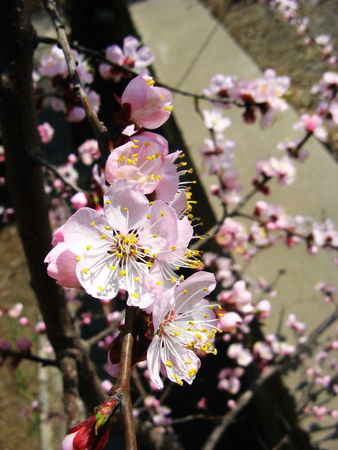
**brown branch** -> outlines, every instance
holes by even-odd
[[[134,323],[136,311],[136,307],[127,306],[126,309],[125,323],[122,329],[122,339],[119,376],[116,384],[111,391],[111,395],[117,395],[121,398],[124,427],[125,441],[125,447],[129,450],[137,450],[136,433],[135,423],[133,415],[133,410],[130,389],[130,384],[132,368],[132,355],[134,339]]]
[[[63,175],[58,171],[57,167],[50,163],[48,161],[37,155],[33,157],[35,158],[35,160],[39,162],[43,167],[45,167],[55,175],[62,180],[64,184],[70,187],[73,191],[78,192],[85,192],[85,191],[70,181]]]
[[[27,353],[22,352],[13,350],[0,350],[0,356],[8,357],[8,356],[22,359],[29,360],[35,362],[40,363],[44,366],[54,366],[58,367],[58,365],[59,365],[57,360],[48,359],[46,358],[42,358],[38,356]]]
[[[214,429],[206,440],[201,450],[213,450],[226,430],[238,415],[251,401],[258,390],[271,378],[279,373],[284,373],[296,364],[301,362],[300,356],[305,352],[310,350],[312,346],[324,331],[336,321],[338,320],[338,308],[336,308],[334,312],[320,323],[309,335],[306,342],[298,345],[294,354],[278,358],[275,365],[271,367],[267,367],[265,371],[239,398],[235,406],[223,416],[221,423],[217,426]]]
[[[309,236],[308,235],[304,235],[300,233],[294,232],[292,230],[286,229],[280,229],[275,231],[280,231],[291,237],[296,237],[306,242],[310,241],[309,240]],[[264,221],[259,219],[259,218],[249,214],[245,213],[238,212],[235,216],[240,217],[257,222],[260,225],[264,227],[265,223]],[[338,246],[333,245],[329,243],[325,243],[321,248],[328,248],[332,250],[338,250]]]
[[[56,4],[56,0],[43,0],[44,5],[46,10],[49,14],[56,30],[57,36],[58,37],[57,41],[63,51],[68,67],[70,76],[74,90],[81,102],[94,133],[98,141],[100,149],[103,154],[109,154],[108,138],[109,138],[107,129],[103,123],[99,119],[89,100],[87,95],[82,85],[77,71],[76,60],[72,53],[65,29],[65,27],[60,15]]]

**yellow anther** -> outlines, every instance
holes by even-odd
[[[101,286],[98,286],[98,288],[97,288],[99,292],[105,291],[103,290],[105,289]]]
[[[119,275],[124,276],[126,275],[126,271],[124,270],[120,270],[119,273]]]
[[[165,216],[165,211],[161,210],[160,212],[160,216],[163,217]]]
[[[189,377],[192,377],[196,375],[197,371],[196,369],[190,369],[187,373]]]
[[[218,317],[224,317],[224,313],[218,313]]]
[[[203,317],[204,318],[209,318],[208,314],[204,314]]]
[[[132,148],[138,148],[140,147],[136,144],[132,145]]]
[[[150,252],[150,250],[148,249],[144,249],[144,253],[147,254],[151,253]]]
[[[176,278],[173,276],[171,276],[170,279],[171,283],[176,283]]]
[[[150,77],[146,80],[146,84],[149,86],[153,86],[155,83],[155,81]]]
[[[140,277],[136,276],[134,277],[134,281],[140,281]]]
[[[148,141],[146,141],[142,144],[146,147],[148,147],[152,144]]]
[[[121,162],[125,160],[125,156],[124,155],[120,155],[118,159],[117,158],[117,162]]]
[[[130,295],[137,299],[138,297],[139,299],[139,295],[137,293],[133,293]]]
[[[196,334],[195,337],[199,340],[201,341],[202,340],[202,336],[200,334]]]
[[[177,249],[177,247],[176,246],[172,246],[171,249],[171,251],[176,251]]]
[[[208,333],[207,335],[207,339],[210,339],[211,340],[215,337],[213,333]]]
[[[185,277],[184,279],[184,275],[180,275],[179,279],[180,281],[184,281]]]
[[[146,216],[147,219],[150,219],[151,217],[150,213],[149,215],[148,213]]]
[[[164,96],[161,94],[160,96],[159,94],[159,98],[162,102],[164,100]]]
[[[89,272],[87,268],[83,268],[82,271],[82,273],[87,274],[89,273],[87,272]]]
[[[173,111],[173,109],[174,109],[172,105],[167,105],[165,106],[161,109],[169,111]]]
[[[186,295],[188,292],[187,288],[186,290],[185,288],[182,293],[184,294],[182,295]]]
[[[188,365],[192,363],[192,361],[188,359],[183,362]]]
[[[106,239],[107,237],[107,235],[103,234],[102,235],[101,234],[99,238],[102,239]]]
[[[165,363],[166,366],[171,368],[172,366],[173,368],[173,363],[171,361],[167,360]]]
[[[81,256],[79,254],[77,257],[76,255],[76,260],[77,262],[81,260]]]
[[[132,140],[134,143],[138,143],[139,141],[139,139],[134,139]]]
[[[180,335],[181,337],[181,333],[176,331],[175,330],[172,334],[175,336],[179,337]]]
[[[194,325],[196,323],[193,321],[189,321],[187,322],[191,325]]]
[[[162,281],[158,281],[154,284],[158,285],[162,285],[164,283]]]
[[[152,267],[153,265],[153,263],[152,262],[148,262],[146,263],[147,267]]]
[[[158,238],[158,234],[154,234],[156,233],[152,234],[152,237],[156,238],[157,236]]]
[[[217,355],[217,349],[215,348],[212,353],[215,355]]]
[[[90,222],[91,227],[92,226],[95,226],[97,224],[95,223],[97,222],[94,221]]]
[[[110,230],[112,228],[108,225],[107,225],[103,227],[107,230]]]
[[[92,247],[92,245],[87,245],[86,248],[87,251],[91,249]]]
[[[110,268],[108,269],[112,270],[115,270],[116,268],[116,266],[112,265],[108,267]]]
[[[204,291],[208,291],[208,287],[204,287],[202,288]]]
[[[128,208],[127,207],[123,207],[123,211],[128,211]]]
[[[155,253],[153,253],[152,256],[152,258],[156,259],[157,258],[157,254]]]

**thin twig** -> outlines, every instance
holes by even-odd
[[[192,414],[194,415],[190,415],[180,418],[173,419],[170,424],[173,425],[184,423],[195,420],[204,420],[215,421],[219,421],[224,417],[221,415],[214,415],[196,414]]]
[[[110,324],[104,329],[97,333],[96,335],[92,336],[85,341],[89,347],[94,345],[99,341],[104,338],[108,335],[113,333],[116,329],[121,319],[115,321]]]
[[[221,98],[216,98],[207,96],[203,94],[197,94],[171,86],[158,80],[157,79],[156,84],[169,90],[172,92],[199,100],[204,100],[212,103],[225,104],[232,104],[236,106],[245,109],[246,105],[233,99]],[[125,66],[116,63],[111,61],[104,56],[100,51],[96,51],[84,46],[77,44],[73,43],[69,43],[70,47],[80,52],[92,57],[121,71],[129,75],[133,76],[137,76],[140,74],[135,71]],[[62,46],[61,42],[58,39],[41,36],[38,36],[38,42],[46,44],[53,44]]]
[[[137,450],[136,433],[135,423],[133,415],[133,410],[130,389],[130,383],[132,368],[132,354],[134,339],[134,323],[136,311],[135,307],[126,306],[125,324],[122,330],[122,341],[120,363],[120,370],[116,385],[112,388],[111,395],[117,394],[121,397],[125,439],[125,447],[129,450]]]
[[[306,342],[298,345],[294,354],[290,355],[282,356],[278,358],[275,365],[270,367],[267,367],[263,374],[239,397],[235,406],[223,416],[221,423],[211,432],[201,450],[213,450],[228,427],[238,415],[251,401],[258,390],[272,377],[279,373],[284,373],[296,363],[300,362],[299,356],[303,353],[311,349],[311,347],[323,332],[338,319],[338,308],[336,308],[334,312],[320,323],[309,335]]]
[[[74,90],[81,102],[94,133],[98,141],[100,149],[103,154],[109,154],[108,139],[108,132],[106,127],[99,119],[89,100],[87,95],[81,83],[77,70],[76,60],[72,53],[65,29],[65,27],[57,8],[55,0],[43,0],[44,5],[51,18],[57,33],[57,42],[62,49],[66,60]]]
[[[29,360],[35,362],[40,363],[44,366],[53,366],[58,367],[58,362],[55,360],[44,358],[42,358],[38,356],[26,353],[13,350],[0,350],[0,356],[7,357],[9,356],[12,357]]]
[[[286,229],[281,229],[277,230],[285,233],[289,236],[292,237],[296,237],[308,243],[309,237],[308,235],[304,235],[300,233],[294,232],[292,230]],[[246,213],[238,212],[236,215],[239,217],[254,221],[258,223],[260,225],[264,227],[265,222],[254,216]],[[328,248],[332,250],[338,250],[338,246],[333,245],[329,243],[325,243],[322,247],[323,248]]]
[[[60,179],[62,180],[64,184],[70,187],[73,191],[78,192],[85,192],[84,190],[79,187],[74,183],[68,180],[65,176],[61,174],[57,168],[52,164],[38,155],[35,155],[34,158],[37,161],[44,167],[45,167]]]

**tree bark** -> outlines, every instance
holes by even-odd
[[[76,396],[78,390],[87,408],[91,409],[101,402],[105,397],[86,348],[76,334],[62,289],[47,274],[44,259],[51,247],[51,232],[48,215],[48,200],[45,194],[41,166],[34,158],[39,152],[34,96],[32,83],[33,55],[36,44],[35,33],[30,23],[28,2],[24,0],[3,0],[0,7],[0,31],[3,44],[0,53],[0,123],[6,159],[6,179],[15,211],[16,220],[30,272],[31,284],[36,296],[40,310],[47,327],[47,335],[55,351],[58,362],[64,376],[64,386],[66,390],[71,386],[70,398]],[[69,357],[76,360],[78,385],[75,389],[69,379]]]

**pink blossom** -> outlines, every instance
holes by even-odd
[[[162,191],[165,191],[165,198],[161,199],[168,201],[173,199],[178,190],[179,184],[178,176],[174,160],[179,156],[179,152],[168,155],[168,141],[156,133],[148,132],[144,132],[133,137],[132,141],[114,149],[107,160],[105,170],[105,178],[111,184],[121,179],[135,180],[140,191],[145,194],[150,194],[159,188],[160,192],[160,199]],[[161,188],[161,180],[165,185],[166,189]]]
[[[234,142],[230,140],[225,140],[221,136],[216,136],[215,140],[209,139],[204,139],[204,144],[199,150],[204,160],[203,169],[205,174],[216,174],[220,173],[220,170],[227,169],[231,167],[233,162],[234,156],[233,150],[235,146]]]
[[[270,316],[271,310],[271,303],[267,300],[261,300],[260,302],[255,305],[255,313],[258,317],[262,319],[266,319]]]
[[[205,397],[201,397],[197,403],[196,405],[198,409],[207,409],[207,398]]]
[[[307,114],[303,114],[300,118],[300,122],[299,122],[294,125],[294,129],[302,129],[314,134],[317,138],[323,141],[326,141],[327,137],[327,133],[326,129],[322,126],[323,124],[323,118],[317,114],[311,115]]]
[[[41,142],[45,144],[49,143],[53,138],[55,129],[47,122],[44,122],[37,127]]]
[[[44,333],[46,330],[46,326],[45,322],[41,321],[40,321],[36,323],[35,327],[35,331],[40,334]]]
[[[215,288],[215,278],[211,273],[199,272],[194,274],[177,286],[165,291],[162,296],[154,306],[153,313],[154,336],[147,353],[148,368],[152,382],[160,390],[163,386],[163,382],[160,376],[160,372],[174,382],[183,385],[183,381],[192,384],[200,365],[200,361],[194,351],[201,351],[207,353],[216,353],[212,343],[215,335],[217,320],[207,301],[202,298]]]
[[[313,405],[312,411],[315,417],[321,420],[328,414],[328,409],[324,406],[319,406],[315,405],[314,407]]]
[[[9,317],[14,318],[19,318],[21,315],[24,307],[22,303],[16,303],[9,309],[7,313]]]
[[[241,317],[235,312],[229,312],[225,314],[224,315],[224,316],[219,317],[219,328],[226,332],[229,332],[234,333],[236,330],[237,326],[241,324],[243,321]]]
[[[245,252],[247,248],[248,242],[248,235],[245,229],[242,224],[230,218],[226,218],[221,226],[218,231],[215,238],[217,243],[221,246],[227,249],[232,249],[241,254]]]
[[[280,159],[273,157],[269,158],[271,159],[259,161],[256,166],[257,171],[258,175],[262,175],[266,177],[271,178],[276,177],[280,185],[287,186],[293,183],[295,178],[296,170],[290,159],[286,156]]]
[[[139,75],[129,82],[122,95],[121,100],[122,108],[128,111],[130,120],[139,127],[143,127],[151,129],[157,128],[167,121],[173,109],[172,104],[172,97],[170,92],[166,89],[154,86],[154,81],[152,77],[144,75]]]
[[[253,349],[254,355],[258,356],[259,358],[263,360],[268,361],[273,359],[273,352],[270,346],[263,342],[255,342]]]
[[[151,205],[146,197],[136,189],[136,181],[119,180],[112,184],[108,189],[104,198],[104,212],[101,214],[87,207],[79,209],[64,225],[64,242],[67,249],[76,256],[76,271],[78,279],[85,290],[94,297],[101,299],[113,299],[120,288],[129,291],[128,304],[147,309],[155,300],[156,293],[163,283],[175,283],[178,278],[174,272],[176,267],[200,267],[201,263],[194,257],[195,253],[186,248],[194,232],[187,216],[179,220],[175,210],[162,201],[157,200]]]
[[[98,144],[97,140],[93,139],[88,139],[90,140],[86,140],[78,149],[78,152],[81,160],[83,164],[88,165],[92,165],[93,161],[99,159],[101,155]]]
[[[67,66],[63,51],[56,44],[50,48],[49,54],[43,55],[40,60],[39,73],[45,76],[52,77],[58,75],[67,73]]]
[[[213,97],[217,96],[222,98],[231,97],[232,93],[232,89],[236,86],[236,77],[228,75],[220,74],[215,74],[211,79],[209,87],[202,92],[206,95]],[[222,106],[226,106],[223,103]]]
[[[231,344],[228,349],[227,354],[229,358],[236,359],[237,363],[241,366],[245,367],[249,365],[253,360],[252,354],[251,354],[250,350],[243,347],[243,344],[239,343],[235,343],[237,344]]]
[[[209,110],[203,110],[203,114],[205,126],[210,130],[212,130],[216,133],[223,133],[223,131],[231,125],[231,120],[228,118],[223,116],[222,110],[213,108],[215,109]]]
[[[60,242],[48,253],[44,261],[44,262],[48,264],[47,268],[47,272],[50,277],[55,279],[57,283],[65,287],[71,288],[72,287],[79,287],[80,284],[76,275],[76,268],[77,258],[75,254],[69,250],[67,246],[64,242]]]
[[[70,198],[70,201],[74,209],[78,209],[83,207],[87,205],[88,204],[88,200],[86,194],[82,192],[78,192]]]
[[[123,42],[123,50],[117,45],[113,45],[106,48],[105,55],[108,60],[119,65],[128,67],[139,73],[148,73],[147,67],[154,61],[154,57],[149,47],[144,46],[140,46],[140,41],[136,38],[132,36],[127,36]],[[99,71],[102,77],[106,79],[112,78],[115,82],[119,82],[124,73],[124,72],[106,63],[99,64]]]
[[[301,334],[304,332],[307,326],[306,324],[299,321],[297,319],[295,314],[289,314],[286,322],[286,326],[287,326],[294,330],[296,333]]]

